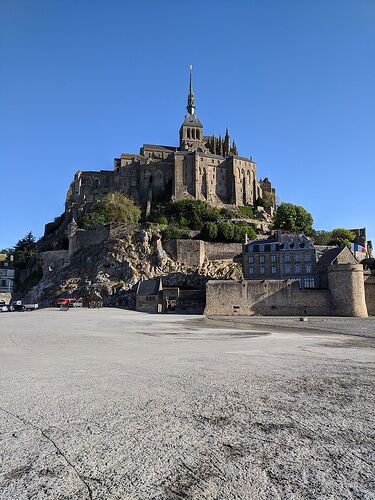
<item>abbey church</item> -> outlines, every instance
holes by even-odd
[[[190,66],[190,78],[187,105],[187,112],[179,132],[179,146],[171,146],[144,144],[138,154],[123,153],[119,158],[114,158],[114,170],[77,172],[69,188],[66,199],[66,211],[79,213],[92,205],[108,193],[117,191],[132,199],[148,212],[154,202],[187,199],[203,200],[216,207],[231,206],[253,206],[258,198],[261,198],[266,190],[275,204],[275,191],[267,178],[262,181],[256,181],[256,163],[250,158],[239,156],[236,144],[230,140],[227,128],[224,138],[205,135],[202,124],[196,113],[195,100],[192,83],[192,72]]]

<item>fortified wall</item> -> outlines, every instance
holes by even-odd
[[[365,292],[362,265],[334,265],[329,273],[329,289],[300,289],[298,281],[290,280],[253,280],[231,281],[209,281],[206,285],[206,304],[205,315],[210,316],[225,316],[238,315],[243,316],[262,315],[266,316],[281,315],[297,315],[324,316],[328,315],[345,316],[367,317],[366,298],[370,298],[368,293],[365,297]]]
[[[242,243],[213,243],[200,240],[177,239],[175,240],[170,240],[164,243],[163,246],[166,251],[173,260],[183,263],[188,266],[199,267],[205,262],[210,261],[233,261],[237,258],[241,259],[242,251]]]
[[[365,284],[365,295],[368,313],[369,315],[374,316],[375,316],[375,276],[369,276],[365,278],[364,286]]]

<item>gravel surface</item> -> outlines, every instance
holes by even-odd
[[[0,499],[75,499],[322,499],[374,499],[373,465],[374,461],[374,339],[306,330],[280,328],[244,326],[223,321],[209,321],[200,316],[152,315],[114,309],[61,311],[49,309],[26,313],[5,313],[0,316]]]

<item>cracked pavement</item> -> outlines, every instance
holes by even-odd
[[[374,339],[319,331],[209,321],[201,316],[151,315],[115,309],[62,311],[47,309],[28,313],[5,313],[0,316],[0,500],[135,499],[375,499],[373,474],[375,433],[374,376]],[[372,328],[372,322],[363,323],[360,319],[352,324],[354,329]]]

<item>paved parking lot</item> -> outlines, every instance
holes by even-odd
[[[374,448],[374,339],[299,329],[291,330],[262,325],[250,326],[207,320],[200,316],[152,315],[114,309],[61,311],[49,309],[26,313],[5,313],[0,316],[0,499],[7,499],[240,499],[375,499],[373,478]]]

